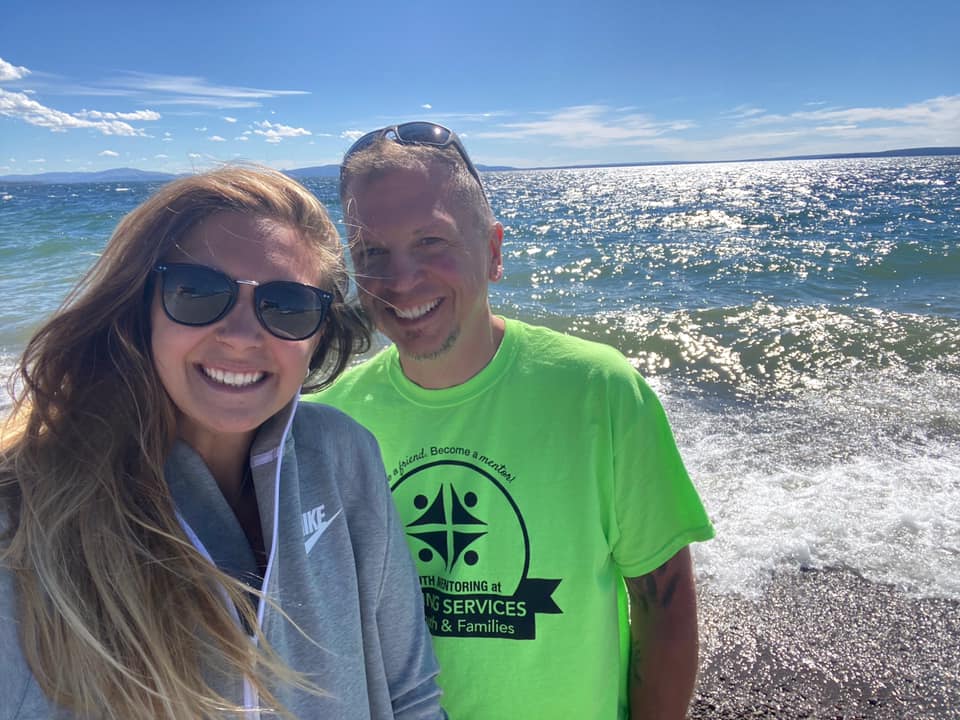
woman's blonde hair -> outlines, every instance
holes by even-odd
[[[153,270],[189,229],[216,212],[233,211],[270,219],[295,229],[316,252],[323,275],[316,283],[336,296],[310,366],[307,388],[322,387],[344,369],[352,353],[369,347],[369,331],[345,299],[347,282],[338,235],[324,208],[308,190],[282,174],[260,168],[228,167],[170,182],[121,221],[101,256],[57,311],[29,341],[11,385],[15,405],[0,440],[0,526],[8,526],[0,544],[0,560],[15,576],[22,649],[35,678],[51,700],[85,718],[208,718],[243,710],[212,687],[211,677],[249,678],[260,693],[261,707],[278,707],[270,687],[284,682],[315,690],[311,683],[287,668],[261,638],[255,646],[224,601],[224,589],[247,627],[260,634],[246,586],[217,569],[192,546],[180,525],[162,470],[176,433],[174,408],[157,375],[151,358],[149,321]]]

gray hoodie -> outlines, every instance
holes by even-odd
[[[443,718],[435,677],[438,671],[424,619],[419,584],[389,492],[377,445],[370,433],[331,407],[294,401],[259,430],[250,457],[268,561],[262,587],[309,639],[269,604],[261,602],[257,613],[268,642],[293,669],[305,673],[328,694],[320,698],[288,686],[274,689],[279,699],[297,718],[351,720],[393,718],[412,720]],[[188,445],[177,443],[166,463],[165,474],[186,532],[198,549],[230,575],[245,580],[257,575],[257,565],[245,535],[201,458]],[[33,720],[62,717],[41,692],[24,661],[19,645],[12,577],[0,567],[0,720]],[[254,707],[258,701],[249,682],[238,678],[217,688],[236,701]]]

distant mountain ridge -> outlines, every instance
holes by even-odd
[[[185,175],[140,170],[132,168],[117,168],[95,172],[49,172],[25,175],[26,174],[0,176],[0,182],[18,183],[59,184],[115,182],[167,182]],[[282,171],[287,175],[296,179],[303,179],[315,177],[339,177],[340,164],[328,164]],[[506,171],[519,169],[513,167],[476,165],[479,171]]]
[[[104,182],[163,182],[171,180],[179,176],[167,173],[140,170],[132,168],[118,168],[95,172],[48,172],[36,174],[0,176],[0,182],[28,182],[48,184],[91,183]]]
[[[740,162],[760,162],[790,160],[941,156],[960,155],[960,147],[923,147],[871,152],[781,156],[777,157],[703,161],[690,160],[678,161],[659,161],[547,166],[527,168],[504,166],[476,165],[480,172],[618,167]],[[167,182],[183,175],[140,170],[132,168],[118,168],[95,172],[49,172],[34,174],[0,176],[0,183],[25,183],[58,184],[110,182]],[[328,164],[282,171],[287,175],[296,179],[339,176],[339,164]]]
[[[282,171],[287,175],[296,179],[302,179],[314,177],[339,177],[340,164],[328,164],[326,165],[316,166],[287,170]]]
[[[816,159],[835,159],[881,157],[907,157],[960,155],[960,147],[923,147],[915,148],[899,149],[866,153],[839,153],[815,155],[786,156],[770,159],[775,160]]]

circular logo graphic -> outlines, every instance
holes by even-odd
[[[461,584],[466,592],[474,591],[481,582],[487,588],[497,587],[504,596],[513,593],[526,576],[529,565],[529,547],[525,525],[517,507],[500,482],[482,468],[460,460],[443,460],[417,467],[399,479],[393,487],[394,498],[401,515],[406,521],[405,530],[421,576],[443,577],[451,581],[447,586],[454,595]]]

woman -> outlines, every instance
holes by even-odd
[[[172,182],[123,219],[98,261],[59,310],[30,340],[19,366],[20,393],[3,434],[0,458],[0,718],[182,718],[267,715],[303,718],[443,718],[419,586],[394,510],[376,445],[369,433],[326,405],[297,404],[298,392],[328,385],[370,337],[344,300],[346,279],[337,232],[319,202],[299,184],[275,172],[228,168]]]

